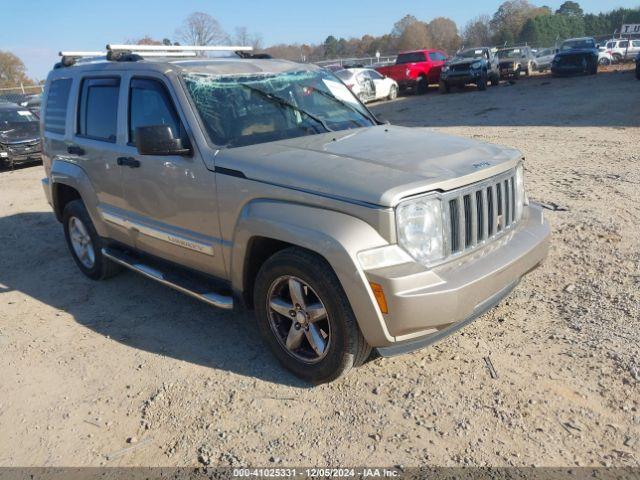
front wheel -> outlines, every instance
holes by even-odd
[[[427,78],[422,76],[418,80],[416,89],[416,93],[419,94],[424,94],[428,92],[428,82]]]
[[[388,97],[389,100],[394,100],[397,98],[398,94],[398,88],[394,85],[392,85],[390,89],[390,91]]]
[[[476,85],[478,89],[478,90],[483,91],[487,89],[487,81],[486,77],[482,76],[478,79]]]
[[[450,91],[450,86],[446,81],[442,80],[439,83],[439,92],[445,94],[449,93]]]
[[[294,247],[280,251],[266,261],[257,275],[254,291],[254,304],[258,326],[264,339],[283,366],[302,379],[315,383],[330,382],[344,375],[352,368],[365,362],[371,351],[360,331],[348,300],[334,272],[324,259],[311,252]]]
[[[605,57],[599,59],[598,64],[602,66],[608,66],[611,64],[611,60],[609,58]]]
[[[491,78],[491,85],[495,87],[499,86],[500,82],[500,76],[498,75],[496,75]]]

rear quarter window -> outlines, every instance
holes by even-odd
[[[46,108],[44,120],[44,130],[51,133],[64,134],[65,130],[67,110],[69,95],[72,83],[72,79],[58,79],[51,82],[47,95]]]

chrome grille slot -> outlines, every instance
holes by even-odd
[[[505,233],[513,227],[519,220],[516,216],[517,209],[516,202],[519,197],[516,190],[515,169],[475,184],[442,194],[444,210],[446,256],[451,256],[460,254],[473,249]]]

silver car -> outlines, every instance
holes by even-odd
[[[141,51],[126,51],[133,46],[112,46],[105,57],[84,59],[70,54],[48,76],[42,104],[41,127],[44,147],[45,193],[63,227],[70,252],[80,271],[93,280],[107,279],[125,267],[221,309],[246,308],[254,311],[264,341],[286,368],[305,379],[316,383],[334,380],[376,353],[389,357],[425,347],[464,326],[504,298],[548,254],[549,228],[540,208],[529,202],[525,193],[523,156],[519,151],[422,129],[381,124],[331,72],[313,66],[247,55],[224,58],[184,58],[145,56],[151,49],[188,49],[184,47],[147,47]]]

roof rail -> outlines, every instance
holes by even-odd
[[[68,67],[74,65],[78,60],[83,59],[87,60],[101,58],[105,58],[110,61],[137,61],[141,60],[145,57],[194,57],[198,55],[198,52],[223,52],[227,51],[232,52],[243,58],[252,56],[249,52],[253,52],[253,48],[249,46],[207,46],[185,45],[141,45],[119,44],[108,44],[105,51],[60,51],[61,61],[53,67],[55,68]],[[267,58],[265,54],[255,56],[262,58]]]
[[[108,44],[106,47],[108,51],[123,51],[136,53],[161,52],[201,52],[212,51],[221,52],[225,51],[238,52],[243,52],[252,51],[254,47],[248,46],[203,46],[193,45],[189,46],[179,45],[137,45],[115,44]]]

